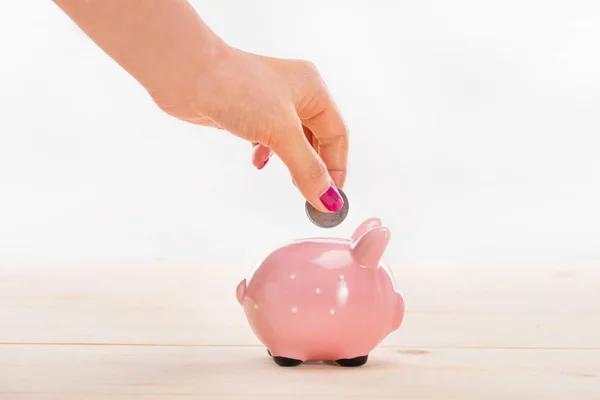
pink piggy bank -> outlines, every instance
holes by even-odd
[[[296,366],[306,361],[332,361],[341,366],[361,366],[366,363],[370,352],[388,335],[399,328],[404,318],[405,306],[402,294],[395,286],[391,271],[381,260],[390,239],[390,232],[377,217],[361,223],[350,239],[317,238],[297,240],[270,253],[257,267],[249,278],[241,281],[237,287],[237,300],[242,306],[252,331],[265,346],[278,366]]]

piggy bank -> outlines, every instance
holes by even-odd
[[[331,362],[343,367],[357,367],[365,364],[371,351],[388,335],[399,328],[404,318],[405,306],[402,293],[396,288],[391,270],[381,261],[390,239],[390,230],[382,226],[379,218],[373,218],[361,223],[350,239],[314,238],[297,240],[273,251],[237,286],[236,295],[252,330],[277,365],[284,367],[296,366],[308,361],[320,361]]]

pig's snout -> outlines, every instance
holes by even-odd
[[[238,302],[242,305],[243,300],[245,296],[246,290],[246,279],[243,279],[238,285],[236,289],[236,295]]]

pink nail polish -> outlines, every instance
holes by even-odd
[[[330,186],[328,190],[322,195],[321,195],[320,199],[324,206],[330,211],[336,212],[343,208],[343,200],[340,195],[334,187]]]
[[[262,170],[265,167],[269,160],[269,158],[267,158],[263,163],[262,165],[258,166],[257,167],[258,170]]]

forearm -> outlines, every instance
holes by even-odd
[[[53,0],[93,41],[149,91],[169,91],[193,80],[216,56],[223,43],[203,22],[189,3],[184,0]]]

